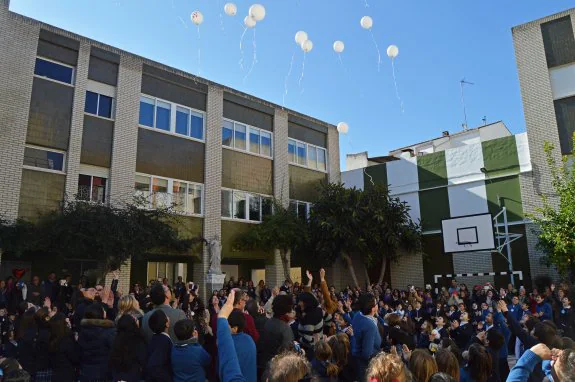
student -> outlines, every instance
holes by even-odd
[[[552,320],[553,318],[552,308],[551,305],[544,300],[543,296],[539,295],[538,294],[535,298],[536,304],[537,302],[536,309],[536,314],[535,314],[541,321],[548,320]]]
[[[339,372],[338,366],[334,363],[332,363],[333,352],[330,346],[327,342],[322,340],[317,342],[314,346],[314,358],[311,363],[314,374],[318,377],[320,381],[328,381],[337,380]]]
[[[139,320],[130,314],[122,314],[117,322],[117,333],[110,356],[110,367],[114,381],[138,382],[142,380],[143,370],[145,369],[147,360],[145,335],[139,326]]]
[[[245,333],[246,320],[245,316],[241,311],[234,309],[228,318],[228,323],[230,327],[235,348],[239,361],[242,374],[247,382],[257,382],[257,371],[256,346],[251,336]]]
[[[146,382],[166,382],[172,380],[171,363],[172,341],[169,335],[170,321],[164,310],[156,309],[149,317],[147,322],[150,330],[154,333],[148,345],[148,351],[146,371]]]
[[[174,382],[204,382],[206,379],[206,371],[210,364],[211,358],[209,354],[198,344],[198,332],[195,327],[193,320],[185,319],[177,322],[174,326],[174,332],[177,339],[171,353],[171,362]]]

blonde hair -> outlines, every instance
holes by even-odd
[[[138,300],[132,295],[126,295],[121,297],[118,303],[118,311],[117,320],[124,314],[131,314],[135,317],[139,316],[143,316],[143,312],[140,308]]]
[[[438,372],[438,367],[435,359],[431,356],[427,350],[419,349],[412,352],[409,362],[409,370],[411,371],[414,381],[421,382],[428,382],[432,375]]]
[[[268,382],[298,382],[311,372],[311,365],[305,357],[293,352],[285,352],[275,356],[269,363],[266,372]]]
[[[380,382],[389,382],[393,381],[402,382],[407,382],[407,375],[405,367],[402,361],[397,355],[381,352],[373,358],[369,364],[366,375],[368,381],[374,379]]]

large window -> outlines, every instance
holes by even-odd
[[[561,99],[554,101],[555,110],[559,135],[561,151],[562,155],[567,155],[573,153],[573,136],[575,133],[575,96]]]
[[[106,189],[107,179],[102,177],[80,174],[78,182],[78,193],[77,198],[80,200],[89,201],[99,203],[105,203],[106,199]]]
[[[543,40],[547,63],[550,68],[575,62],[575,38],[572,23],[570,16],[564,17],[541,24],[541,28]]]
[[[272,133],[267,131],[229,120],[224,120],[222,128],[222,145],[228,147],[271,158],[273,156],[272,143]]]
[[[46,170],[64,172],[65,153],[63,152],[45,149],[33,146],[26,146],[25,149],[23,165],[29,167]]]
[[[299,218],[305,220],[309,219],[312,204],[308,202],[297,201],[295,200],[291,200],[290,203],[290,210],[297,214]]]
[[[292,139],[288,139],[288,157],[290,163],[325,172],[327,171],[327,154],[326,149],[303,142]]]
[[[113,114],[113,98],[108,96],[103,95],[90,91],[86,91],[85,111],[86,113],[102,117],[111,119]]]
[[[43,58],[37,57],[35,64],[35,69],[34,74],[37,76],[46,78],[55,81],[68,84],[73,85],[74,81],[74,67],[61,63]]]
[[[174,285],[180,275],[185,282],[187,279],[187,271],[188,263],[157,262],[147,262],[147,278],[146,283],[153,280],[156,281],[161,281],[165,278],[167,278],[170,285]]]
[[[142,199],[148,208],[160,208],[173,206],[175,210],[182,213],[199,215],[203,214],[203,185],[194,183],[177,180],[146,175],[138,174],[135,181],[135,194]]]
[[[256,222],[261,222],[264,218],[272,213],[272,201],[271,197],[268,197],[236,190],[222,189],[221,200],[222,204],[221,209],[222,213],[222,217],[232,219]]]
[[[200,140],[204,140],[204,115],[203,113],[187,107],[148,96],[141,96],[140,101],[140,107],[139,124],[146,127],[153,128]]]

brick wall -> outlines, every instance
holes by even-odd
[[[223,89],[216,86],[209,86],[207,98],[207,112],[205,154],[204,216],[204,222],[203,235],[207,240],[211,240],[217,237],[221,241],[222,237],[221,232],[221,193],[222,171],[222,143],[223,101]],[[205,246],[199,263],[194,264],[193,275],[193,281],[201,285],[200,292],[205,299],[205,277],[209,268],[210,260],[209,252],[207,246]]]
[[[0,9],[0,63],[0,130],[2,134],[0,140],[0,179],[3,179],[0,183],[0,213],[10,220],[17,217],[21,186],[23,158],[32,88],[35,59],[40,26],[17,22],[7,10],[8,0],[3,0]]]
[[[414,285],[424,288],[424,275],[423,258],[422,254],[405,254],[401,256],[401,260],[397,263],[392,261],[390,270],[391,278],[391,285],[395,288],[404,288],[408,285]]]
[[[81,42],[77,61],[75,85],[69,143],[67,155],[66,172],[67,171],[65,193],[68,198],[74,198],[78,191],[78,180],[80,164],[83,130],[84,120],[85,98],[88,77],[88,73],[90,54],[90,45],[86,42]]]
[[[454,273],[458,274],[463,273],[493,272],[493,267],[491,254],[487,253],[479,253],[471,252],[469,253],[459,253],[453,254],[453,259]],[[491,276],[485,276],[483,277],[465,277],[458,281],[462,282],[469,286],[472,285],[483,284],[487,282],[493,283],[495,279]]]

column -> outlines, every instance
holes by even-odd
[[[90,55],[90,47],[89,43],[82,41],[80,45],[76,70],[75,86],[69,144],[66,157],[67,161],[66,166],[66,177],[65,194],[67,199],[74,199],[78,191],[78,179],[79,175],[81,151],[83,131],[86,90],[87,86]]]
[[[210,240],[217,238],[221,241],[221,194],[222,172],[222,134],[223,112],[223,89],[217,86],[210,85],[208,88],[207,103],[206,140],[205,144],[204,205],[204,224],[203,235],[206,240]],[[200,262],[194,264],[193,275],[193,281],[200,285],[200,295],[205,299],[207,295],[211,295],[212,291],[207,291],[205,278],[209,268],[210,258],[208,247],[204,246]]]
[[[341,181],[340,164],[339,139],[339,134],[336,127],[329,125],[328,128],[328,163],[329,179],[328,177],[330,183],[337,183]]]

